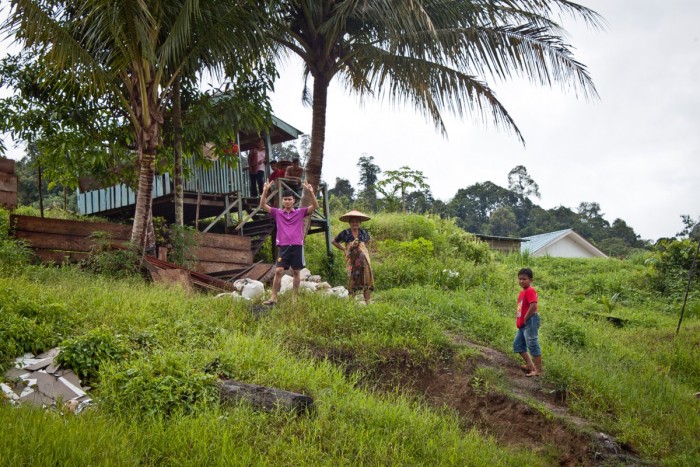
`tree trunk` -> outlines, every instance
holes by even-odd
[[[151,216],[152,208],[152,200],[153,178],[155,171],[155,150],[151,149],[146,152],[140,146],[137,151],[140,162],[140,170],[138,187],[131,241],[138,246],[140,250],[147,250],[153,245],[149,245],[147,235],[149,228],[152,230],[152,220]]]
[[[173,94],[173,115],[174,137],[174,181],[175,221],[178,226],[184,226],[184,199],[183,176],[183,155],[182,132],[181,83],[179,77],[174,81]]]
[[[308,160],[306,164],[305,173],[306,180],[314,189],[317,193],[319,184],[321,180],[325,137],[326,121],[327,99],[329,80],[323,77],[314,76],[313,93],[312,122],[312,128],[310,152]],[[309,194],[304,190],[302,198],[302,205],[307,206],[311,204]]]
[[[155,248],[155,239],[152,218],[152,201],[153,179],[155,172],[156,155],[157,147],[160,141],[160,127],[163,122],[158,103],[158,84],[153,81],[155,70],[151,67],[143,68],[143,64],[136,62],[133,69],[140,69],[141,73],[132,73],[130,85],[130,103],[135,114],[138,124],[135,128],[136,149],[140,167],[138,188],[131,241],[142,251],[148,251]],[[140,77],[146,80],[145,95],[143,95],[139,81]]]
[[[325,140],[327,97],[329,84],[329,80],[323,77],[314,77],[312,116],[312,129],[310,151],[305,170],[305,181],[309,183],[313,188],[315,193],[318,194],[318,188],[321,180],[324,148]],[[310,194],[304,189],[302,195],[301,206],[310,206],[312,203]],[[304,232],[308,232],[311,225],[311,216],[304,218]]]

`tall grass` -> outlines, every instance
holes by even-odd
[[[654,464],[691,465],[700,463],[700,411],[694,394],[700,386],[700,299],[692,294],[680,336],[674,337],[680,303],[649,288],[650,267],[641,261],[556,259],[511,255],[480,261],[459,248],[463,238],[436,220],[379,216],[366,225],[376,241],[373,252],[378,286],[375,303],[365,308],[337,298],[301,294],[295,303],[285,295],[278,306],[261,316],[250,304],[146,284],[139,278],[118,279],[88,273],[72,267],[50,268],[20,264],[0,270],[0,365],[7,365],[20,353],[90,341],[104,351],[93,371],[96,408],[77,416],[60,411],[44,411],[0,405],[2,460],[5,464],[84,465],[280,464],[285,465],[371,464],[434,465],[548,465],[556,460],[544,452],[532,453],[505,448],[478,431],[468,429],[450,412],[429,408],[401,394],[379,395],[362,389],[357,376],[332,362],[352,362],[354,368],[369,372],[386,363],[429,366],[451,359],[452,346],[445,334],[454,333],[511,353],[518,268],[528,266],[534,270],[542,317],[541,335],[547,384],[565,394],[570,409],[626,443]],[[314,415],[299,417],[284,413],[259,413],[246,406],[219,406],[215,380],[220,376],[310,394],[318,404]],[[320,262],[325,248],[311,235],[306,250]],[[435,279],[448,264],[460,273],[452,283]],[[338,258],[328,266],[343,274],[343,264]],[[73,361],[80,362],[80,346],[73,345]],[[417,252],[431,250],[422,265]],[[104,357],[117,349],[120,358]],[[27,449],[25,439],[32,439],[32,449]]]

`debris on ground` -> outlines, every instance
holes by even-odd
[[[53,359],[61,352],[57,347],[38,355],[27,354],[15,360],[15,365],[5,373],[5,383],[0,383],[0,389],[11,404],[27,404],[40,407],[55,407],[59,402],[64,404],[68,409],[75,413],[79,413],[86,407],[92,404],[92,398],[86,393],[92,388],[82,386],[80,378],[70,369],[62,369]]]

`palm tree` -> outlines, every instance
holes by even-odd
[[[600,27],[601,19],[594,11],[566,0],[495,0],[487,2],[472,0],[280,0],[280,21],[268,29],[268,33],[286,52],[298,55],[305,65],[305,78],[313,77],[313,91],[304,88],[304,99],[312,103],[312,133],[310,155],[306,169],[306,178],[316,188],[321,178],[325,136],[328,86],[336,76],[348,88],[364,96],[368,94],[396,101],[408,101],[433,122],[444,135],[443,112],[450,111],[461,117],[468,112],[475,112],[514,132],[523,141],[519,130],[488,84],[477,76],[487,76],[503,81],[515,75],[528,77],[533,82],[549,85],[555,82],[572,87],[586,97],[595,96],[596,92],[585,66],[575,60],[568,45],[561,38],[562,29],[553,18],[561,12],[584,19],[592,27]]]
[[[131,240],[142,248],[147,246],[146,234],[151,221],[151,191],[163,117],[173,85],[180,76],[190,76],[204,68],[220,74],[224,63],[233,63],[237,52],[262,36],[258,25],[265,23],[256,16],[264,11],[252,0],[79,0],[71,1],[11,0],[11,12],[1,28],[27,47],[37,46],[45,57],[46,63],[58,72],[68,71],[80,83],[90,83],[84,88],[85,96],[110,94],[115,97],[133,127],[133,143],[139,164],[139,177],[136,208]]]

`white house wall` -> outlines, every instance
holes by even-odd
[[[565,237],[547,246],[536,252],[533,256],[546,256],[572,258],[590,258],[595,256],[575,241]]]

